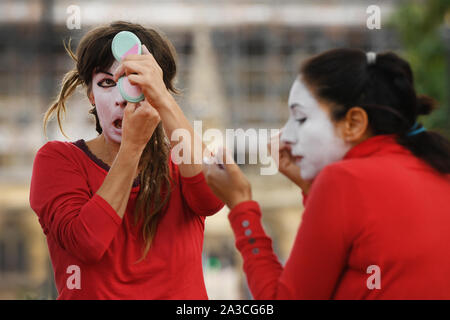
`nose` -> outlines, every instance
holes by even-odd
[[[115,98],[115,105],[119,107],[125,108],[127,104],[127,100],[124,99],[121,94],[118,88],[118,86],[116,86],[115,95],[114,100]]]
[[[120,96],[120,98],[116,100],[115,104],[117,105],[115,106],[118,106],[122,108],[125,108],[127,104],[127,102],[124,98]]]
[[[282,130],[280,138],[280,141],[284,143],[289,144],[291,145],[296,143],[296,140],[295,129],[293,126],[291,121],[288,121]]]

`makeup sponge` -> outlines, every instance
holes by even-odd
[[[113,39],[111,45],[112,53],[115,59],[120,62],[124,57],[130,54],[142,54],[141,42],[137,36],[133,33],[128,31],[122,31],[117,33]],[[140,87],[135,85],[133,85],[129,82],[128,77],[124,76],[119,78],[118,83],[119,90],[123,98],[128,101],[135,103],[144,100],[144,96]]]

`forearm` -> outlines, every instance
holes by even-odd
[[[115,210],[121,219],[124,216],[133,182],[136,175],[142,151],[137,149],[134,149],[122,144],[116,157],[102,185],[96,193],[109,203],[114,210]]]
[[[261,223],[261,212],[258,204],[253,201],[247,201],[241,203],[233,208],[230,212],[228,217],[236,239],[236,246],[240,253],[243,259],[243,265],[249,287],[255,299],[270,299],[289,298],[290,294],[285,285],[280,280],[283,268],[277,258],[273,251],[271,239],[267,235],[264,230]]]
[[[173,132],[178,129],[185,129],[189,135],[190,141],[186,146],[191,149],[183,151],[189,152],[190,158],[188,163],[182,163],[178,164],[181,175],[185,177],[190,177],[199,174],[202,170],[202,165],[203,153],[206,148],[202,141],[201,137],[196,134],[190,122],[185,116],[183,112],[176,102],[172,95],[169,94],[165,102],[158,110],[165,130],[171,142],[172,147],[181,142],[179,141],[171,139]]]

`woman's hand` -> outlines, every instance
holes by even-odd
[[[278,161],[277,165],[280,172],[297,185],[306,193],[308,192],[312,182],[307,181],[302,178],[300,172],[300,168],[296,164],[294,159],[291,154],[291,146],[280,140],[281,132],[279,134],[271,138],[271,140],[268,144],[268,151],[271,155],[272,146],[276,145],[275,143],[278,139],[278,143],[279,149],[273,151],[278,152]],[[274,157],[276,161],[277,157]]]
[[[163,71],[153,56],[146,47],[145,45],[142,45],[142,55],[127,55],[121,62],[114,74],[114,81],[118,81],[119,77],[125,74],[131,84],[139,86],[148,102],[157,110],[161,107],[167,104],[172,95],[169,93],[163,80]]]
[[[241,202],[252,200],[251,185],[240,169],[234,162],[231,156],[223,149],[217,157],[223,160],[220,161],[216,158],[208,158],[204,159],[203,167],[203,171],[207,182],[214,194],[218,197],[231,209]],[[226,156],[227,161],[224,160]]]
[[[145,100],[137,103],[128,102],[124,110],[124,116],[122,122],[122,137],[121,146],[131,147],[134,150],[143,151],[146,145],[152,136],[154,131],[161,120],[158,111],[154,108]]]

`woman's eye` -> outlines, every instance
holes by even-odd
[[[102,80],[97,84],[101,87],[112,87],[116,85],[116,84],[112,79],[108,78]]]
[[[296,120],[299,124],[303,124],[306,120],[308,118],[304,117],[306,118],[296,119]]]

